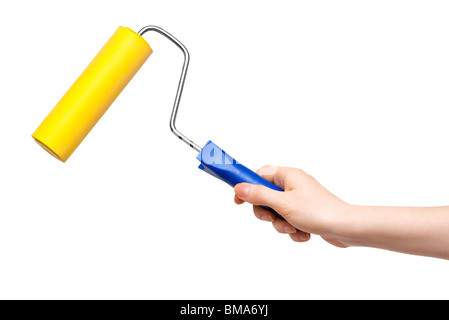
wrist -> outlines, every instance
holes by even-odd
[[[383,237],[380,235],[385,231],[385,227],[382,223],[385,219],[377,206],[374,210],[374,207],[354,205],[347,204],[341,213],[340,217],[335,226],[335,236],[345,247],[354,246],[379,247],[379,242]]]
[[[323,235],[329,238],[333,239],[339,243],[341,247],[357,246],[361,245],[359,236],[357,236],[357,231],[360,227],[360,221],[357,220],[361,217],[357,215],[357,206],[345,203],[343,203],[332,216],[332,218],[328,221],[326,229]]]

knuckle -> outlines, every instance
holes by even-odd
[[[273,226],[277,232],[281,233],[285,233],[284,228],[286,226],[286,222],[283,220],[278,218],[273,222]]]
[[[251,189],[251,194],[252,198],[258,201],[261,199],[262,195],[262,191],[261,187],[257,185],[253,185]]]
[[[286,219],[291,215],[291,212],[289,202],[285,197],[279,197],[279,198],[274,209],[283,217]]]
[[[258,171],[259,174],[262,175],[266,175],[264,176],[271,175],[275,175],[278,169],[278,167],[277,166],[269,165],[263,165]]]
[[[273,221],[273,226],[275,230],[279,233],[284,233],[283,231],[277,223],[276,225]]]

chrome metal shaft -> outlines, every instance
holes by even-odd
[[[173,42],[177,47],[181,49],[184,55],[184,61],[183,66],[173,107],[170,119],[170,128],[173,133],[180,139],[187,144],[192,148],[198,152],[202,149],[195,143],[177,130],[175,125],[180,102],[187,72],[190,59],[189,53],[186,47],[182,43],[169,33],[163,29],[157,26],[150,25],[141,29],[137,34],[142,35],[149,31],[154,31],[164,36]]]

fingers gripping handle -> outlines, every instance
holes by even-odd
[[[201,163],[198,168],[202,170],[234,187],[236,184],[244,182],[259,185],[263,185],[277,191],[283,191],[283,190],[238,162],[228,154],[211,141],[208,141],[197,156],[197,158]],[[278,217],[283,218],[278,213],[271,208],[267,207],[263,207],[273,213]]]

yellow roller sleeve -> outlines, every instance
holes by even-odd
[[[128,28],[120,26],[76,81],[37,129],[32,136],[44,149],[61,161],[65,162],[75,150],[136,73],[151,54],[152,50],[148,43],[139,35]]]

